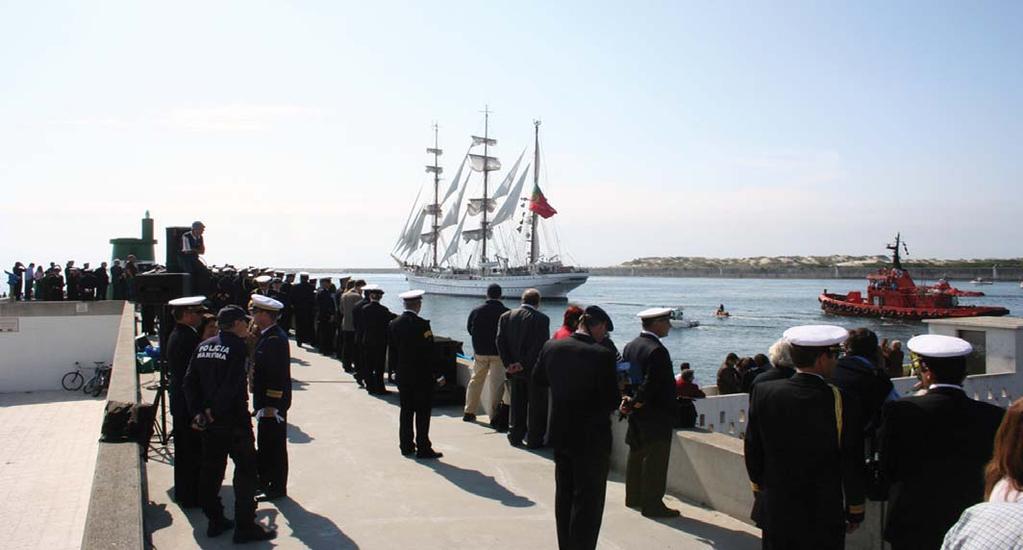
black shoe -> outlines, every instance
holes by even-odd
[[[431,449],[423,452],[416,452],[416,459],[438,459],[444,455]]]
[[[258,524],[254,523],[246,527],[235,529],[232,541],[237,544],[249,542],[273,540],[277,534],[276,530],[265,528]]]
[[[401,450],[401,454],[404,456],[410,456],[416,453],[416,448],[414,447],[410,447],[412,448],[406,448]]]
[[[540,443],[528,443],[527,441],[526,447],[527,449],[534,450],[540,449],[544,448],[544,444],[542,442]]]
[[[206,533],[208,537],[216,537],[228,530],[234,528],[235,522],[226,518],[222,518],[218,520],[210,520]]]
[[[462,420],[465,422],[475,422],[476,420],[476,415],[471,413],[465,413],[463,416]]]
[[[629,508],[637,510],[640,510],[642,507],[641,503],[636,502],[632,502],[626,501],[625,505],[628,509]]]
[[[517,448],[521,448],[525,447],[525,443],[520,439],[514,439],[510,437],[509,438],[509,442],[511,446]]]
[[[666,507],[662,504],[659,508],[647,509],[642,510],[642,514],[644,517],[655,518],[672,518],[681,516],[680,511]]]

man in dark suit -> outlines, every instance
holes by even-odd
[[[389,360],[397,374],[400,406],[399,431],[399,441],[401,453],[406,456],[415,454],[417,458],[426,459],[440,458],[443,454],[433,450],[429,435],[433,388],[435,383],[433,372],[433,336],[429,321],[419,317],[424,290],[412,290],[398,295],[403,301],[405,310],[401,315],[390,322],[388,339],[389,351]]]
[[[677,517],[679,512],[666,506],[663,502],[666,486],[668,463],[674,424],[678,415],[674,374],[670,356],[660,339],[669,335],[671,308],[652,308],[638,313],[643,328],[641,334],[625,346],[622,359],[643,377],[631,396],[622,401],[622,412],[628,414],[628,429],[626,439],[630,449],[626,469],[626,506],[639,509],[645,517]]]
[[[614,327],[607,313],[597,306],[589,306],[581,317],[578,330],[566,339],[548,341],[543,347],[533,373],[537,388],[551,390],[551,419],[549,441],[554,450],[556,491],[555,510],[559,547],[563,549],[584,550],[595,548],[602,519],[612,438],[610,416],[620,401],[617,379],[615,353],[600,344]]]
[[[511,394],[511,420],[508,437],[512,446],[521,447],[525,438],[527,447],[535,449],[543,446],[547,420],[548,392],[532,387],[532,371],[543,345],[550,337],[550,319],[538,310],[541,297],[537,289],[527,289],[522,296],[522,305],[501,315],[498,322],[497,349],[508,375]]]
[[[851,398],[856,399],[859,403],[859,408],[869,446],[867,453],[871,455],[876,446],[873,438],[876,433],[882,406],[887,399],[893,396],[893,385],[880,364],[881,359],[877,335],[866,327],[849,330],[849,336],[844,345],[845,356],[840,358],[830,378],[831,382]]]
[[[855,399],[844,398],[842,392],[825,381],[835,366],[840,344],[848,336],[845,328],[826,325],[791,327],[783,336],[791,344],[790,355],[798,372],[790,378],[756,384],[752,395],[745,444],[746,467],[756,495],[754,518],[763,530],[764,549],[825,550],[844,548],[845,534],[856,529],[863,520],[865,483],[862,430]]]
[[[354,378],[361,388],[366,388],[366,382],[365,378],[367,370],[363,350],[361,344],[364,334],[364,327],[362,321],[362,316],[363,310],[370,302],[369,291],[378,287],[374,284],[361,286],[361,298],[354,305],[352,309],[352,324],[354,328],[354,344],[352,353],[354,362]],[[389,374],[392,378],[394,374],[393,369],[388,368]]]
[[[324,355],[334,355],[333,347],[335,334],[336,310],[334,294],[330,291],[331,277],[320,278],[320,288],[315,292],[316,315],[316,345],[320,353]]]
[[[373,395],[383,395],[389,393],[384,384],[384,376],[388,339],[388,331],[390,323],[397,316],[380,302],[384,293],[383,289],[375,286],[369,293],[370,302],[361,309],[362,339],[360,346],[363,351],[364,367],[362,375],[369,393]]]
[[[302,272],[299,277],[301,281],[292,289],[292,300],[294,315],[296,345],[301,347],[303,343],[314,344],[315,337],[314,333],[315,297],[315,290],[310,282],[308,273]]]
[[[881,470],[890,483],[888,515],[883,537],[890,542],[893,550],[912,549],[936,549],[941,547],[944,535],[956,522],[964,510],[984,499],[984,466],[992,457],[994,437],[1004,413],[1000,407],[970,399],[961,387],[966,375],[966,356],[972,352],[971,344],[959,338],[928,334],[912,338],[906,346],[918,356],[924,387],[928,388],[926,395],[909,397],[889,402],[884,406],[879,434]]]
[[[176,323],[167,341],[167,358],[170,377],[169,385],[170,405],[173,423],[174,455],[174,500],[183,508],[192,508],[200,505],[199,479],[202,455],[201,433],[191,428],[192,417],[189,413],[183,389],[184,378],[193,354],[200,341],[198,327],[202,321],[201,307],[206,297],[200,296],[172,299],[168,304],[172,309],[172,314]]]
[[[252,374],[253,409],[257,422],[257,459],[259,478],[266,500],[273,500],[287,495],[288,460],[287,447],[287,412],[290,407],[292,395],[292,380],[290,374],[290,343],[287,335],[277,322],[284,304],[270,297],[254,294],[250,306],[252,319],[259,333],[255,347]]]

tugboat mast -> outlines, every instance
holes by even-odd
[[[893,268],[901,270],[903,269],[901,262],[900,255],[901,233],[897,233],[897,234],[895,243],[886,245],[886,248],[893,251],[893,260],[892,258]]]
[[[531,266],[535,265],[539,258],[538,214],[532,211],[531,216],[530,243],[530,251],[529,262]],[[535,134],[534,161],[534,189],[538,187],[539,171],[539,128],[541,124],[541,120],[534,120]]]

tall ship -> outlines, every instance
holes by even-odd
[[[586,269],[564,263],[552,218],[557,212],[548,202],[540,187],[540,121],[534,121],[534,143],[532,159],[527,158],[525,148],[510,169],[498,180],[497,174],[502,168],[500,160],[493,154],[498,141],[489,135],[489,109],[484,109],[484,136],[471,136],[471,142],[451,182],[442,186],[438,127],[434,124],[434,146],[426,150],[434,162],[425,169],[432,177],[432,185],[420,190],[391,254],[403,270],[410,285],[434,294],[481,297],[492,282],[501,285],[505,295],[514,296],[529,288],[538,289],[544,299],[566,299],[569,292],[585,283],[590,275]],[[532,173],[532,190],[524,195],[525,185]]]
[[[1009,313],[1008,309],[997,306],[959,305],[959,297],[983,296],[982,292],[958,290],[943,279],[931,286],[917,286],[909,272],[901,264],[900,250],[909,251],[898,233],[894,243],[885,247],[893,252],[891,265],[867,276],[868,284],[865,297],[860,291],[851,291],[844,294],[830,293],[826,290],[818,297],[822,310],[831,314],[858,317],[877,317],[910,320],[983,316],[1003,316]]]

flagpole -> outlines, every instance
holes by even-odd
[[[530,255],[529,261],[531,266],[535,265],[538,259],[539,254],[538,225],[538,215],[535,211],[531,210]],[[538,188],[539,168],[539,139],[538,134],[541,120],[534,120],[535,134],[534,161],[534,189]]]

